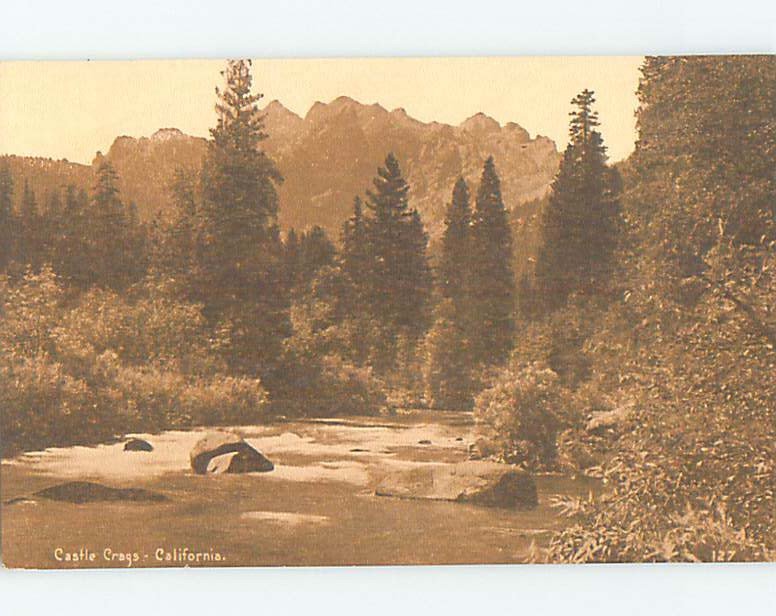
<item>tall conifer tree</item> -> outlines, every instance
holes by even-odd
[[[501,193],[500,181],[492,155],[485,162],[477,194],[472,230],[471,300],[472,354],[476,361],[486,366],[501,363],[506,359],[513,345],[515,302],[515,283],[512,265],[513,254],[511,230]]]
[[[455,302],[464,301],[468,291],[467,287],[471,262],[471,256],[469,252],[471,247],[472,217],[469,188],[465,181],[462,177],[457,180],[453,190],[452,200],[448,207],[445,222],[445,229],[442,242],[442,252],[439,266],[440,286],[443,297],[452,298]]]
[[[21,263],[36,268],[40,265],[42,249],[41,219],[35,194],[26,178],[23,187],[23,194],[19,213],[18,258]]]
[[[363,282],[365,277],[365,270],[367,263],[366,227],[363,210],[363,205],[360,197],[355,196],[353,206],[353,215],[344,223],[342,233],[342,263],[343,269],[353,282]]]
[[[477,333],[472,306],[472,216],[469,189],[464,179],[459,177],[454,187],[451,201],[447,208],[440,260],[438,281],[442,300],[435,310],[435,321],[427,339],[427,362],[425,374],[427,397],[436,408],[470,408],[475,387],[472,379],[475,368],[475,360],[470,351],[470,337]]]
[[[14,252],[13,241],[14,216],[13,207],[14,184],[9,165],[7,161],[3,160],[0,164],[0,273],[6,268],[12,257]]]
[[[607,164],[606,150],[599,130],[598,114],[591,108],[595,101],[593,92],[586,89],[571,101],[576,108],[572,111],[569,131],[570,141],[566,149],[557,175],[553,183],[549,202],[542,214],[542,245],[538,254],[536,274],[539,299],[548,309],[559,307],[572,292],[601,294],[611,273],[612,257],[620,224],[619,177]]]
[[[432,288],[432,276],[426,253],[427,237],[418,212],[409,206],[408,197],[409,187],[402,175],[398,161],[393,154],[389,153],[373,181],[374,189],[367,192],[367,206],[372,214],[366,221],[366,231],[368,263],[365,285],[368,308],[373,316],[383,326],[385,347],[378,362],[395,360],[395,346],[400,335],[414,341],[424,334],[428,326],[429,310]]]
[[[78,191],[71,183],[65,190],[65,197],[62,224],[61,246],[58,250],[61,270],[60,274],[78,286],[84,288],[90,283],[90,262],[88,246],[89,236],[89,230],[86,224],[86,209],[88,205],[88,196],[85,190]]]
[[[232,329],[232,345],[228,360],[236,371],[259,375],[269,378],[280,352],[281,340],[289,334],[288,301],[283,274],[283,249],[277,224],[278,198],[276,186],[282,179],[274,163],[260,147],[267,134],[257,104],[263,95],[253,93],[250,60],[229,61],[223,75],[227,84],[223,90],[216,88],[218,123],[212,130],[201,174],[203,233],[199,262],[200,277],[197,293],[211,319],[228,323]]]
[[[125,287],[130,281],[128,270],[131,266],[127,249],[129,233],[129,225],[125,208],[119,197],[118,174],[109,162],[103,159],[98,167],[96,179],[92,194],[88,219],[89,227],[89,266],[93,283],[118,289]]]

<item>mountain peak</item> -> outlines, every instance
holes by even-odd
[[[328,106],[335,109],[340,108],[347,107],[360,106],[361,104],[357,101],[349,97],[344,95],[337,96],[337,98],[330,102]]]
[[[278,117],[295,118],[301,121],[301,118],[295,113],[286,107],[278,100],[274,99],[265,106],[261,111],[265,114]]]
[[[489,116],[481,112],[478,112],[460,124],[460,128],[467,131],[480,133],[491,132],[495,132],[499,131],[501,127],[499,123]]]
[[[160,128],[150,136],[151,141],[168,141],[168,140],[181,138],[185,136],[183,132],[176,128]]]

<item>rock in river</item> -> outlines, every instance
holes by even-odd
[[[233,433],[225,432],[214,432],[208,434],[195,444],[190,454],[191,467],[197,474],[224,473],[268,472],[274,469],[273,463],[238,435]]]
[[[374,494],[381,496],[389,496],[413,499],[441,500],[472,503],[486,506],[507,508],[530,509],[537,506],[538,502],[535,480],[528,473],[514,466],[492,462],[468,461],[454,464],[426,464],[410,470],[398,472],[387,476],[378,486]]]
[[[34,493],[35,497],[80,504],[91,502],[110,501],[163,501],[167,500],[165,496],[148,490],[135,488],[114,488],[91,482],[83,481],[72,481],[49,487]]]
[[[134,451],[149,452],[153,451],[153,447],[148,441],[138,438],[132,438],[125,442],[124,451]]]

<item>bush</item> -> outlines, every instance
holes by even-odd
[[[776,539],[773,530],[776,519],[776,504],[773,478],[776,471],[772,454],[772,435],[759,439],[740,439],[728,433],[697,435],[688,432],[649,436],[646,429],[605,466],[604,480],[612,488],[600,497],[582,501],[561,501],[554,503],[576,523],[553,536],[544,559],[551,562],[727,561],[732,560],[772,560],[776,555]]]
[[[109,350],[115,353],[122,362],[140,365],[152,365],[185,371],[211,372],[224,368],[222,364],[214,364],[209,341],[209,331],[199,305],[187,303],[174,298],[170,284],[163,280],[149,279],[129,296],[120,296],[112,291],[94,288],[85,293],[74,308],[66,314],[60,329],[77,337],[77,346],[92,348],[99,354]]]
[[[69,298],[49,268],[43,268],[39,274],[29,273],[15,284],[0,280],[0,344],[5,351],[0,357],[0,421],[4,457],[22,450],[46,446],[91,443],[128,431],[152,431],[195,424],[253,423],[265,417],[268,407],[267,394],[258,379],[228,377],[219,372],[223,365],[211,348],[218,336],[209,332],[197,306],[173,300],[162,281],[151,281],[135,289],[133,298],[95,288],[76,298]]]
[[[118,415],[108,408],[107,401],[85,382],[66,374],[61,364],[51,362],[44,356],[12,358],[5,354],[0,359],[0,429],[3,444],[2,456],[6,457],[27,449],[32,449],[47,445],[87,442],[111,435],[120,422]]]
[[[478,422],[488,427],[493,433],[493,438],[500,447],[502,456],[507,462],[518,463],[530,468],[544,468],[554,466],[556,455],[556,440],[558,432],[563,424],[562,418],[568,411],[571,401],[569,394],[561,385],[557,374],[541,364],[535,363],[525,365],[512,363],[498,375],[490,386],[477,396],[475,403],[475,417]]]

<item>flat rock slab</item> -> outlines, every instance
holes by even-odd
[[[119,501],[144,502],[158,502],[168,500],[164,495],[138,488],[114,488],[91,482],[81,481],[73,481],[49,487],[34,493],[34,497],[80,504],[92,502]]]
[[[384,478],[375,490],[376,496],[387,496],[401,498],[473,503],[485,506],[522,509],[530,509],[536,507],[538,503],[536,485],[533,477],[524,471],[514,466],[492,462],[478,461],[467,461],[454,464],[425,464],[410,470],[393,473]]]

